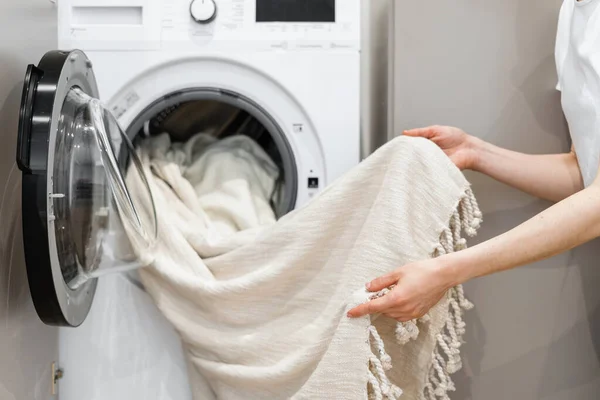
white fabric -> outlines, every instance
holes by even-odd
[[[367,281],[400,265],[464,248],[461,230],[473,235],[481,217],[466,179],[436,145],[424,139],[396,138],[328,188],[306,206],[289,214],[275,224],[265,204],[276,175],[261,149],[246,137],[233,137],[215,145],[203,135],[184,147],[170,145],[167,135],[145,141],[138,150],[155,196],[160,231],[154,264],[140,271],[143,283],[157,305],[179,333],[191,363],[191,383],[206,378],[217,398],[226,400],[303,399],[397,399],[404,389],[403,399],[447,399],[447,393],[454,389],[449,375],[460,368],[459,350],[464,329],[461,310],[470,306],[459,287],[452,289],[424,320],[403,324],[381,317],[346,318],[348,309],[370,299],[363,286]],[[128,175],[128,186],[139,203],[146,204],[141,217],[148,218],[150,208],[137,174]],[[195,389],[194,399],[206,399],[206,392]],[[237,148],[235,157],[228,150]]]
[[[277,220],[269,202],[274,193],[279,172],[277,167],[263,150],[245,135],[233,136],[223,140],[218,140],[207,134],[197,135],[184,144],[176,143],[172,145],[168,135],[164,134],[153,140],[153,151],[150,157],[158,163],[164,157],[164,162],[156,170],[167,183],[173,179],[184,178],[191,184],[193,191],[185,191],[180,193],[185,204],[198,215],[205,215],[204,221],[210,225],[210,229],[223,235],[227,235],[243,230],[272,224]]]
[[[565,0],[562,6],[559,19],[556,49],[556,62],[559,79],[558,88],[562,93],[562,105],[569,127],[571,136],[582,174],[585,185],[589,186],[595,179],[600,163],[600,0]]]

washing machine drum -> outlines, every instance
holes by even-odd
[[[106,111],[98,100],[98,92],[91,64],[82,51],[67,52],[53,51],[46,54],[37,66],[31,65],[27,69],[21,104],[17,150],[17,163],[22,173],[22,207],[23,237],[28,278],[34,305],[42,321],[51,325],[78,326],[85,320],[93,300],[98,278],[104,271],[136,268],[139,264],[135,256],[125,251],[116,258],[111,244],[125,229],[151,250],[157,238],[156,215],[144,224],[138,213],[139,207],[131,197],[111,139],[121,135],[132,167],[128,173],[138,173],[145,182],[140,162],[136,157],[132,146],[112,115]],[[146,184],[147,196],[153,198]]]
[[[271,205],[277,217],[281,217],[295,208],[298,190],[298,168],[292,147],[283,129],[267,111],[254,101],[238,93],[218,88],[198,87],[172,92],[155,100],[138,114],[127,128],[127,135],[133,143],[147,135],[168,134],[173,142],[185,142],[199,133],[208,134],[218,139],[225,139],[232,136],[245,135],[259,145],[275,164],[279,172],[275,190],[271,198]],[[126,166],[129,161],[126,157],[130,152],[126,151],[120,153],[121,164]]]

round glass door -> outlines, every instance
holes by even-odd
[[[129,152],[130,167],[127,173],[139,175],[146,184],[146,195],[152,197],[140,163],[131,144],[125,137],[113,115],[103,107],[101,103],[74,86],[68,93],[62,108],[56,139],[53,178],[53,191],[54,225],[59,262],[64,280],[71,289],[76,289],[87,281],[105,274],[142,267],[145,263],[139,256],[123,250],[123,240],[135,235],[135,241],[142,245],[145,255],[152,251],[157,235],[155,210],[151,210],[150,218],[142,218],[127,187],[125,175],[120,169],[113,145],[113,138],[124,139],[126,144],[123,148]],[[115,251],[117,246],[122,251]]]
[[[37,66],[29,65],[25,78],[21,103],[17,149],[17,164],[22,172],[22,204],[23,238],[28,279],[34,305],[41,320],[47,324],[76,327],[83,323],[92,305],[97,285],[97,278],[103,275],[144,267],[152,262],[157,233],[156,213],[151,191],[143,168],[130,141],[121,129],[113,115],[98,100],[98,91],[91,62],[83,52],[75,50],[70,52],[54,51],[47,52]],[[128,165],[121,167],[117,158],[116,142],[122,152],[127,152]],[[134,197],[127,185],[127,177],[137,182]],[[137,204],[136,199],[144,199],[143,204]]]

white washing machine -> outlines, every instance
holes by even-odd
[[[36,309],[45,323],[65,326],[60,333],[60,366],[64,373],[59,383],[61,400],[186,400],[191,398],[184,355],[177,336],[132,275],[112,274],[77,285],[70,284],[88,267],[79,249],[91,247],[76,236],[85,230],[86,212],[112,209],[107,205],[126,192],[122,177],[129,141],[135,143],[141,137],[167,131],[177,140],[183,140],[209,125],[213,132],[243,132],[257,140],[280,166],[282,191],[273,207],[280,216],[304,204],[317,192],[360,162],[360,0],[119,0],[59,0],[59,47],[70,51],[50,51],[37,66],[29,67],[23,92],[18,159],[23,175],[24,239],[29,280]],[[89,134],[90,128],[76,113],[81,111],[69,93],[81,93],[103,100],[130,141],[124,140],[118,130],[106,130],[113,146],[97,138],[76,142],[79,135]],[[81,159],[92,159],[86,146],[92,146],[99,154],[93,176],[82,186]],[[95,198],[96,205],[72,212],[74,192]],[[93,195],[95,178],[110,196],[97,200]],[[192,389],[213,399],[209,382]]]

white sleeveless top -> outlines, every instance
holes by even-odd
[[[565,0],[562,6],[559,19],[555,54],[558,74],[558,88],[562,93],[562,107],[568,123],[572,140],[581,170],[585,186],[589,186],[595,179],[600,163],[600,0]]]

